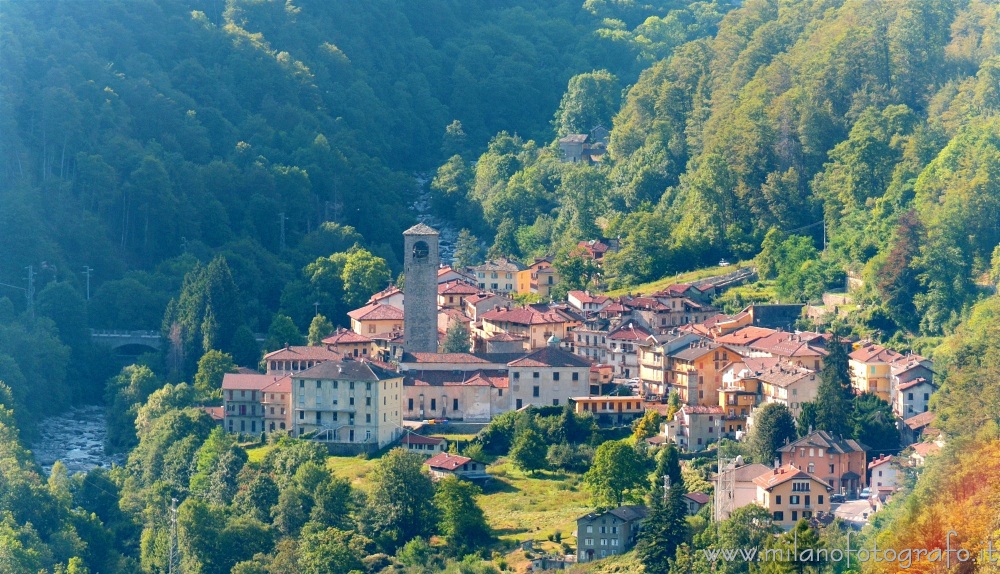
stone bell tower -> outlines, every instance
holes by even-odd
[[[439,232],[420,222],[404,232],[404,350],[408,352],[438,352],[437,314],[437,274],[440,262],[439,251]]]

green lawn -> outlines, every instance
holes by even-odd
[[[350,480],[353,486],[364,489],[365,479],[377,459],[367,459],[354,456],[332,456],[327,459],[327,468],[336,476],[346,478]]]
[[[606,292],[605,296],[614,297],[630,294],[649,294],[660,290],[672,284],[679,283],[686,283],[709,277],[735,272],[739,269],[748,265],[745,261],[724,267],[713,266],[660,279],[652,282]]]
[[[255,463],[261,463],[266,455],[273,447],[269,445],[262,446],[251,448],[247,448],[246,450],[248,457],[248,462]]]
[[[574,533],[577,518],[592,510],[589,504],[589,493],[584,489],[580,475],[560,472],[541,472],[533,476],[529,476],[502,461],[489,467],[489,472],[495,476],[493,483],[480,498],[480,506],[484,509],[488,522],[501,539],[519,542],[530,539],[544,541],[557,531],[561,532],[563,540],[575,547]]]

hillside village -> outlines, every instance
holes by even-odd
[[[688,492],[684,501],[693,515],[708,505],[715,520],[727,519],[735,509],[754,503],[765,508],[777,526],[790,529],[802,518],[821,526],[833,520],[837,506],[850,505],[864,519],[891,499],[905,466],[919,466],[943,444],[940,432],[930,427],[929,398],[935,392],[933,362],[914,353],[901,353],[870,342],[841,340],[831,333],[795,330],[803,305],[751,305],[736,314],[719,313],[711,301],[737,278],[752,277],[752,269],[691,284],[674,284],[651,294],[610,297],[586,291],[569,291],[565,300],[518,305],[517,293],[547,294],[560,280],[550,261],[542,258],[529,267],[504,258],[461,270],[439,262],[436,231],[421,223],[404,233],[407,257],[405,289],[389,286],[349,313],[351,329],[338,328],[317,346],[285,346],[262,357],[263,374],[246,368],[223,376],[223,408],[210,410],[226,431],[246,435],[281,433],[322,443],[335,455],[371,454],[397,445],[426,457],[427,470],[435,480],[451,475],[482,484],[491,478],[485,462],[449,451],[447,440],[429,435],[450,425],[476,431],[506,412],[557,407],[592,416],[600,428],[628,428],[654,413],[660,428],[644,440],[651,449],[673,442],[685,456],[719,456],[714,493]],[[848,357],[851,387],[856,395],[871,394],[890,404],[907,458],[823,430],[799,429],[801,437],[778,448],[773,464],[744,464],[742,457],[724,460],[715,450],[721,440],[745,441],[761,406],[779,403],[798,420],[805,405],[816,400],[822,371],[833,345],[842,345]],[[645,506],[627,506],[600,509],[579,519],[576,553],[536,559],[538,569],[594,560],[629,550],[647,510]],[[609,246],[595,240],[580,245],[597,263]],[[615,526],[593,536],[595,520],[609,519]]]

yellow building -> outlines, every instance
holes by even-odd
[[[351,320],[351,327],[354,332],[368,337],[402,331],[404,314],[402,309],[389,305],[374,303],[354,310],[348,313]]]
[[[559,282],[559,277],[558,273],[553,266],[550,258],[541,258],[536,260],[529,268],[518,272],[517,277],[517,292],[520,294],[536,294],[544,298],[548,297],[552,288]]]
[[[892,363],[904,358],[901,353],[870,343],[860,347],[849,354],[849,362],[851,383],[857,393],[861,394],[867,392],[874,393],[887,402],[891,402],[891,371]]]
[[[370,338],[353,331],[341,328],[332,335],[323,339],[322,342],[327,348],[344,356],[361,357],[367,357],[372,354],[373,342]]]
[[[771,514],[774,524],[788,530],[801,518],[809,519],[818,513],[830,513],[830,502],[829,498],[832,488],[823,480],[792,465],[787,465],[771,470],[753,479],[757,489],[757,502]]]
[[[641,418],[646,413],[641,397],[631,396],[601,396],[587,397],[572,397],[576,414],[588,412],[593,414],[600,422],[607,422],[611,424],[618,425],[629,423],[637,418]]]
[[[719,391],[719,406],[723,408],[724,413],[722,432],[727,436],[736,437],[738,433],[742,433],[747,430],[746,423],[748,417],[757,403],[757,398],[759,390],[759,380],[751,378],[744,378],[723,386]]]

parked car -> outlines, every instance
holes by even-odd
[[[830,496],[830,502],[833,503],[842,503],[846,501],[845,495],[841,494],[834,494]]]
[[[871,495],[871,489],[867,487],[865,487],[860,493],[860,498],[863,499],[868,499]]]

